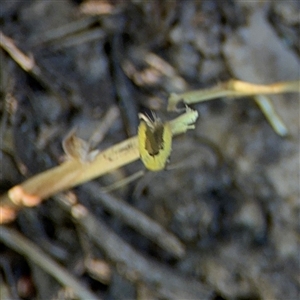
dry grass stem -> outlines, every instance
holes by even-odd
[[[138,141],[136,135],[99,153],[93,161],[85,163],[77,159],[67,161],[61,165],[53,168],[30,178],[21,184],[12,188],[5,194],[0,197],[0,203],[2,207],[19,209],[25,206],[35,206],[43,200],[59,192],[63,191],[87,181],[91,180],[139,159]],[[194,128],[193,122],[197,119],[198,113],[188,108],[186,112],[170,122],[173,136]],[[5,223],[4,215],[0,213],[0,223]]]
[[[293,81],[283,82],[274,83],[269,85],[259,85],[241,81],[232,79],[227,82],[223,83],[211,88],[198,90],[179,94],[172,93],[169,98],[168,110],[171,111],[177,110],[176,109],[177,104],[181,101],[188,105],[210,100],[222,97],[235,97],[252,96],[264,94],[277,94],[291,92],[300,92],[300,80]]]

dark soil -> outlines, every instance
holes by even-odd
[[[68,270],[100,299],[173,299],[185,297],[193,299],[284,299],[295,300],[300,298],[300,234],[299,95],[287,94],[270,98],[290,133],[288,138],[278,137],[251,97],[235,100],[225,98],[194,105],[199,113],[196,129],[174,138],[172,155],[167,170],[156,173],[147,172],[141,179],[110,193],[139,210],[179,238],[185,247],[185,254],[179,258],[157,246],[98,203],[96,195],[87,184],[72,189],[78,200],[122,240],[114,249],[117,255],[108,252],[92,242],[92,238],[51,198],[36,207],[22,210],[10,227],[15,228]],[[298,1],[174,1],[117,1],[72,1],[2,0],[0,6],[1,31],[13,40],[16,46],[26,54],[32,56],[42,72],[35,77],[22,70],[5,51],[0,50],[1,148],[0,193],[36,174],[60,164],[64,158],[61,141],[74,127],[86,141],[90,138],[109,109],[117,104],[120,114],[98,147],[102,150],[137,133],[138,112],[153,110],[164,119],[172,119],[175,115],[165,112],[169,93],[204,88],[234,78],[259,84],[300,79],[299,5]],[[76,299],[75,295],[25,257],[0,243],[1,292],[4,299]],[[94,181],[99,185],[107,185],[126,177],[143,168],[142,162],[136,162]],[[146,261],[147,270],[138,267],[139,256],[122,265],[118,257],[128,254],[124,245],[129,245]],[[153,67],[153,53],[162,60],[158,63],[161,69]],[[155,272],[162,277],[155,282],[151,276]],[[103,245],[111,242],[109,236],[103,237]]]

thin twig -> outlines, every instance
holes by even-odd
[[[88,234],[96,245],[105,253],[106,257],[113,261],[120,273],[126,278],[134,282],[138,283],[142,281],[154,287],[163,297],[173,299],[200,299],[202,300],[211,299],[212,293],[211,289],[200,282],[193,279],[188,279],[175,273],[175,271],[164,266],[155,261],[140,254],[124,241],[101,221],[89,212],[86,208],[79,204],[74,204],[65,197],[60,195],[53,198],[64,207]]]
[[[106,193],[100,192],[101,188],[94,182],[90,182],[82,186],[86,193],[87,193],[94,197],[97,195],[97,200],[110,212],[127,224],[138,231],[158,245],[170,253],[171,253],[177,257],[182,257],[185,252],[183,244],[178,240],[178,238],[171,233],[166,231],[163,227],[153,220],[152,220],[141,212],[123,201],[112,196]]]
[[[7,284],[10,295],[10,297],[7,297],[7,299],[21,300],[18,294],[16,278],[15,279],[14,273],[12,269],[12,263],[10,259],[4,255],[1,255],[0,260],[0,269],[2,269],[2,270],[6,284]],[[6,298],[3,293],[2,294],[3,283],[1,279],[0,278],[1,292],[0,290],[1,299],[5,299]]]
[[[44,32],[40,35],[35,36],[34,38],[28,41],[29,45],[32,45],[33,47],[42,45],[43,44],[47,44],[54,43],[54,42],[67,36],[73,35],[79,32],[83,31],[91,26],[97,22],[99,22],[99,18],[94,16],[90,17],[88,17],[71,22],[70,22],[65,25]]]
[[[71,287],[80,299],[99,300],[99,297],[97,297],[91,292],[78,280],[70,274],[67,270],[62,267],[40,249],[36,245],[16,231],[5,226],[0,226],[0,239],[5,245],[34,262],[37,265],[48,273],[64,286]]]
[[[122,52],[123,46],[121,36],[118,32],[111,38],[111,53],[110,60],[112,72],[112,77],[115,83],[115,97],[117,98],[120,109],[121,114],[128,136],[136,134],[138,123],[138,108],[135,101],[133,101],[134,94],[133,94],[131,85],[124,73],[121,67],[122,60]]]
[[[232,97],[255,96],[255,100],[259,107],[274,130],[277,134],[284,137],[288,134],[288,130],[278,114],[276,112],[270,100],[264,95],[269,94],[275,94],[291,92],[300,93],[300,81],[279,82],[268,85],[262,85],[254,84],[237,80],[229,80],[229,81],[208,89],[204,89],[178,94],[172,93],[169,98],[168,109],[169,111],[175,110],[180,101],[188,105],[223,97]]]
[[[108,110],[105,114],[99,125],[94,131],[94,133],[89,140],[89,144],[90,144],[92,149],[101,142],[104,138],[106,134],[111,127],[119,116],[119,110],[117,106],[113,105]]]
[[[288,130],[283,122],[281,118],[277,113],[270,99],[264,95],[257,95],[253,97],[255,101],[274,130],[278,135],[283,136],[287,136],[288,134]]]
[[[6,36],[0,31],[0,47],[2,47],[14,60],[21,68],[27,72],[31,72],[36,75],[40,75],[40,71],[36,65],[35,64],[33,57],[30,57],[26,55],[20,50],[16,47],[13,40]]]
[[[277,94],[291,92],[300,93],[300,80],[284,82],[279,82],[268,85],[262,85],[254,84],[237,80],[230,80],[227,82],[223,83],[211,88],[204,89],[178,94],[172,93],[169,98],[168,110],[171,111],[176,110],[176,107],[179,102],[182,101],[186,104],[193,104],[214,99],[222,97],[235,97],[250,96],[266,94]]]
[[[103,40],[105,37],[105,32],[100,28],[94,28],[96,29],[91,29],[85,32],[81,32],[76,34],[77,35],[68,36],[61,40],[56,40],[49,45],[48,43],[47,46],[50,47],[55,50],[59,50],[70,47],[74,47],[79,45],[84,44],[91,42]]]
[[[131,183],[136,180],[140,178],[145,175],[145,170],[141,170],[136,172],[131,175],[127,176],[127,177],[117,181],[107,186],[102,187],[101,186],[100,191],[104,193],[108,193],[112,191],[116,190]]]
[[[64,90],[63,92],[62,85],[66,91],[73,91],[75,88],[75,86],[70,87],[69,83],[63,82],[59,82],[54,76],[50,76],[49,72],[45,72],[35,61],[32,55],[27,55],[24,53],[17,47],[12,39],[6,36],[0,31],[0,47],[5,50],[18,65],[26,72],[32,76],[40,82],[42,86],[46,88],[58,99],[62,109],[67,109],[69,99],[68,99]]]

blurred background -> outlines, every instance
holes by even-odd
[[[146,216],[172,236],[176,236],[181,245],[178,251],[167,251],[145,236],[143,229],[133,228],[119,212],[114,212],[101,204],[101,188],[123,179],[144,168],[140,160],[93,181],[75,188],[69,193],[104,226],[97,237],[81,226],[52,198],[35,207],[22,209],[15,220],[7,226],[28,239],[46,255],[56,261],[99,299],[240,299],[298,299],[300,294],[299,153],[299,94],[285,94],[269,97],[290,132],[284,139],[276,134],[252,98],[233,99],[223,98],[192,106],[199,112],[196,129],[174,138],[172,155],[167,169],[157,173],[146,172],[143,177],[110,193],[110,197],[136,209],[138,223]],[[233,78],[259,84],[300,79],[299,1],[288,1],[192,0],[188,1],[130,0],[83,1],[75,0],[46,1],[36,0],[16,1],[2,0],[0,6],[1,31],[23,52],[34,60],[36,67],[34,72],[24,72],[2,48],[0,54],[1,153],[0,186],[1,194],[30,177],[60,164],[66,159],[61,145],[63,139],[74,127],[80,137],[88,141],[103,124],[112,108],[117,112],[97,149],[102,150],[137,134],[138,112],[153,110],[164,120],[172,119],[176,114],[165,111],[169,94],[210,87]],[[21,251],[16,251],[2,243],[0,247],[0,270],[1,299],[76,299],[80,298]]]

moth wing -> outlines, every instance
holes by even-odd
[[[145,146],[147,137],[147,128],[148,124],[142,119],[139,126],[138,131],[138,143],[140,155],[142,161],[146,168],[152,171],[159,171],[164,169],[171,153],[172,147],[172,133],[171,128],[169,123],[164,123],[163,138],[163,146],[157,155],[150,155]]]

